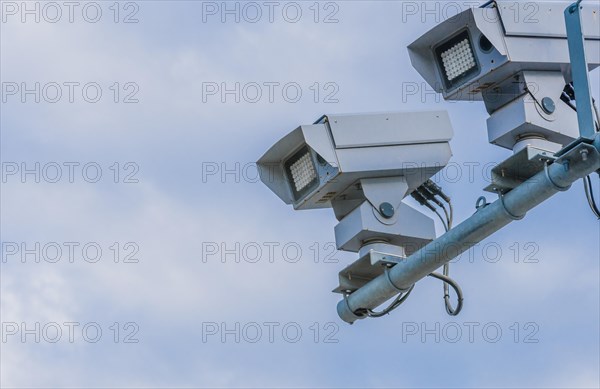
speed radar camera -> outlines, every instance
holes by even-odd
[[[325,115],[314,124],[300,126],[277,142],[257,163],[262,181],[287,204],[292,204],[295,209],[334,208],[342,201],[363,201],[368,198],[362,189],[356,189],[361,180],[399,178],[406,183],[406,188],[400,197],[415,189],[445,166],[451,155],[448,142],[452,136],[452,130],[447,113],[442,111],[353,115]]]
[[[337,249],[359,253],[360,259],[340,274],[340,285],[335,292],[350,293],[383,272],[385,267],[396,263],[435,238],[434,221],[430,218],[401,201],[419,188],[447,164],[451,156],[449,142],[454,134],[446,111],[428,112],[407,112],[352,115],[325,115],[313,124],[300,126],[275,143],[257,162],[262,182],[274,192],[281,200],[299,210],[325,208],[332,208],[339,223],[335,229]]]
[[[561,1],[517,2],[497,0],[487,2],[483,8],[468,9],[434,27],[408,46],[409,56],[414,67],[433,89],[442,94],[446,100],[483,101],[490,116],[487,121],[488,137],[490,143],[513,151],[514,155],[492,171],[492,183],[485,189],[491,192],[505,193],[543,169],[544,165],[553,159],[556,152],[578,139],[580,134],[577,115],[570,54],[564,12],[572,4]],[[600,66],[600,4],[596,1],[577,3],[580,8],[583,46],[587,56],[587,72]]]
[[[484,100],[489,94],[512,91],[497,89],[513,76],[525,71],[558,72],[570,81],[570,60],[563,11],[571,3],[560,1],[520,2],[499,0],[489,3],[488,7],[468,9],[436,26],[408,46],[409,55],[415,68],[434,90],[440,93],[448,100]],[[599,66],[600,55],[598,21],[600,17],[600,6],[597,1],[582,2],[582,26],[585,38],[586,51],[590,60],[589,71]]]
[[[514,153],[491,170],[492,181],[486,189],[499,195],[497,200],[489,204],[483,196],[477,200],[475,213],[454,228],[452,201],[431,178],[447,164],[451,156],[449,142],[452,137],[452,127],[445,111],[322,116],[315,124],[299,126],[276,143],[257,161],[261,180],[283,201],[298,210],[332,208],[339,223],[334,227],[337,249],[358,253],[358,259],[338,273],[339,284],[333,291],[344,295],[337,307],[339,318],[349,323],[368,317],[380,317],[389,313],[405,301],[418,281],[429,276],[442,280],[444,287],[444,300],[448,314],[455,315],[461,311],[463,300],[461,288],[449,275],[449,262],[462,252],[512,222],[524,218],[527,212],[556,193],[567,190],[578,179],[587,178],[586,197],[595,214],[600,217],[591,189],[590,173],[600,172],[600,113],[592,114],[594,104],[589,89],[588,72],[600,66],[600,4],[596,1],[570,3],[558,1],[523,2],[487,1],[481,8],[469,9],[434,27],[407,47],[412,64],[425,80],[447,100],[483,101],[490,116],[487,123],[489,141]],[[446,233],[436,238],[434,220],[402,201],[409,195],[441,220]],[[449,286],[454,290],[458,303],[454,308],[451,303]],[[391,303],[381,311],[373,310],[392,299]]]

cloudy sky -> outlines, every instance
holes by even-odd
[[[530,212],[526,218],[507,227],[456,260],[451,271],[465,292],[465,308],[458,318],[445,315],[441,283],[430,278],[419,282],[406,304],[389,316],[346,325],[335,314],[337,274],[356,257],[333,250],[335,219],[331,210],[294,212],[257,180],[254,163],[273,143],[300,124],[310,124],[325,113],[448,109],[455,132],[452,164],[436,178],[454,200],[457,222],[469,217],[488,182],[489,168],[511,154],[488,143],[483,103],[445,103],[428,88],[409,62],[406,46],[434,25],[472,4],[468,2],[339,1],[331,2],[214,2],[160,1],[47,3],[2,1],[0,73],[2,83],[1,128],[1,302],[0,387],[599,387],[600,226],[587,206],[581,181]],[[591,73],[594,92],[600,90],[598,70]]]

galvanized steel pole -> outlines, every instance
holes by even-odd
[[[501,197],[493,203],[481,208],[469,218],[389,270],[384,274],[373,280],[338,303],[337,310],[340,318],[349,323],[366,317],[363,310],[375,308],[423,278],[471,247],[515,220],[523,218],[527,212],[557,193],[568,189],[572,183],[600,169],[600,134],[596,133],[593,143],[582,142],[572,148],[544,170]]]

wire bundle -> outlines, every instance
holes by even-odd
[[[595,216],[600,220],[600,210],[596,202],[594,195],[592,181],[590,176],[589,175],[583,178],[584,184],[584,188],[587,200],[590,207]],[[599,175],[600,177],[600,172]]]
[[[593,187],[591,178],[589,175],[583,178],[584,184],[584,189],[587,200],[590,207],[595,216],[600,220],[600,210],[596,202],[593,191]],[[565,103],[572,109],[577,112],[575,89],[574,88],[573,83],[568,83],[565,87],[561,96],[561,100]],[[600,132],[600,114],[594,98],[592,98],[592,104],[596,118],[595,124],[596,130]],[[598,174],[600,177],[600,170]]]
[[[452,228],[453,218],[453,207],[450,199],[442,190],[439,186],[429,179],[421,186],[410,195],[422,205],[425,206],[437,215],[442,222],[446,232]],[[462,309],[463,305],[463,296],[462,291],[458,283],[449,277],[449,264],[444,264],[442,274],[434,272],[428,275],[442,281],[444,288],[444,300],[447,313],[452,316],[458,315]],[[388,314],[402,304],[409,296],[414,288],[414,283],[410,288],[403,292],[399,293],[389,306],[381,311],[376,311],[369,309],[361,310],[354,313],[358,314],[363,314],[375,318],[381,317]],[[452,305],[450,299],[449,287],[452,287],[456,294],[458,299],[456,309]],[[444,216],[435,208],[434,204],[442,210]]]
[[[450,199],[437,184],[430,180],[428,180],[414,192],[411,195],[415,200],[435,213],[442,222],[446,232],[452,228],[453,220],[453,207]],[[454,316],[458,315],[462,309],[463,305],[463,294],[461,289],[457,282],[452,279],[449,275],[449,263],[443,264],[443,270],[442,274],[434,273],[428,275],[443,281],[444,293],[444,299],[446,311],[449,315]],[[456,294],[458,302],[456,308],[453,308],[450,300],[449,287],[452,287]],[[445,219],[435,207],[434,204],[442,210],[445,217]]]

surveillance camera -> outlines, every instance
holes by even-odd
[[[599,6],[586,4],[580,13],[580,3],[552,2],[521,3],[490,0],[483,8],[468,10],[434,28],[408,47],[412,63],[431,86],[449,100],[483,100],[489,113],[488,130],[491,143],[513,150],[514,154],[492,170],[492,184],[486,189],[498,193],[499,199],[489,204],[483,196],[476,202],[477,211],[457,226],[453,226],[454,215],[451,200],[430,178],[447,164],[451,156],[450,143],[452,128],[446,112],[422,112],[351,115],[325,115],[312,125],[300,126],[277,142],[257,163],[261,179],[281,200],[297,209],[332,208],[339,222],[334,229],[337,249],[357,253],[359,258],[339,272],[339,285],[333,291],[345,296],[338,304],[338,316],[349,324],[366,317],[384,317],[405,301],[419,280],[429,275],[444,282],[444,301],[448,315],[456,315],[462,310],[462,290],[449,275],[450,260],[513,221],[522,219],[528,211],[558,192],[568,190],[572,183],[598,170],[600,163],[600,137],[590,117],[583,117],[581,106],[591,108],[593,99],[584,93],[590,84],[579,76],[600,65],[600,30],[598,26]],[[408,195],[438,216],[447,233],[437,238],[433,220],[402,200]],[[536,21],[514,18],[515,7],[526,7],[532,4],[539,10]],[[578,135],[577,106],[590,135],[570,144]],[[576,104],[572,82],[584,86]],[[449,287],[454,290],[458,303],[454,308],[450,302]],[[391,303],[383,310],[374,310],[392,298]],[[569,25],[568,41],[565,25],[563,15]],[[586,52],[593,61],[585,61]]]
[[[451,156],[449,141],[454,134],[446,111],[351,115],[325,115],[312,125],[300,126],[276,143],[257,163],[262,181],[287,204],[291,204],[297,209],[333,208],[336,217],[340,222],[335,228],[336,245],[339,250],[359,253],[359,259],[339,273],[340,284],[333,292],[351,293],[378,276],[386,269],[397,264],[435,238],[434,220],[401,201],[407,196],[417,190],[448,163]]]
[[[491,1],[482,8],[469,9],[437,25],[407,47],[412,64],[428,83],[447,100],[482,100],[490,116],[487,122],[488,136],[490,143],[513,151],[514,155],[492,170],[492,183],[485,189],[491,192],[506,193],[542,170],[548,161],[553,161],[557,152],[580,138],[575,96],[572,86],[573,78],[564,9],[571,7],[570,3],[561,1],[525,3],[510,1]],[[584,67],[589,71],[600,66],[600,31],[598,24],[600,4],[591,2],[578,4],[583,35],[582,43],[588,60]]]
[[[570,80],[570,60],[563,12],[571,2],[555,1],[543,1],[525,4],[512,1],[494,1],[492,7],[468,9],[436,26],[408,46],[409,56],[414,67],[429,84],[447,100],[482,100],[482,93],[517,73],[525,71],[553,71],[562,72],[566,79]],[[590,71],[600,65],[600,32],[597,27],[600,8],[597,2],[583,3],[582,22]],[[527,9],[535,4],[535,14]]]
[[[276,143],[257,163],[261,179],[269,188],[287,204],[292,204],[295,209],[312,209],[334,207],[338,220],[368,197],[360,180],[382,178],[403,177],[407,186],[405,195],[414,190],[446,165],[451,155],[449,144],[453,132],[447,112],[442,111],[426,112],[385,113],[356,115],[325,115],[314,124],[300,126]]]

